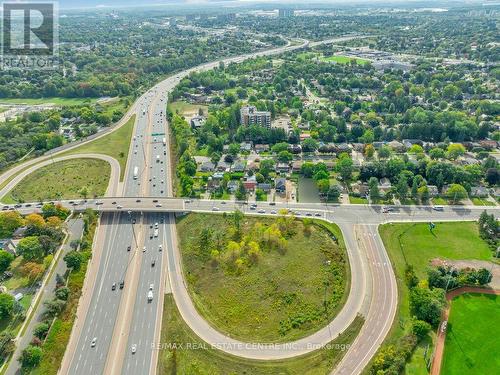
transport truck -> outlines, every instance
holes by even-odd
[[[138,168],[139,167],[135,166],[133,172],[133,177],[135,181],[138,177]]]

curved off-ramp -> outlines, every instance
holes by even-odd
[[[0,190],[0,198],[3,198],[7,194],[28,175],[41,168],[57,162],[75,159],[96,159],[106,161],[110,166],[110,176],[107,189],[104,196],[117,196],[120,192],[120,184],[119,180],[120,176],[120,164],[115,158],[101,154],[72,154],[48,159],[37,163],[19,173],[2,188]]]

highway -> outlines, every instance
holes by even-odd
[[[475,220],[485,208],[472,206],[451,206],[439,211],[427,206],[392,207],[392,211],[384,212],[383,207],[363,205],[285,204],[258,203],[254,209],[243,202],[172,199],[172,180],[170,174],[168,127],[165,114],[167,95],[182,78],[194,71],[207,70],[219,65],[219,60],[187,70],[168,78],[155,86],[139,98],[128,115],[137,114],[123,185],[111,180],[108,191],[116,192],[116,196],[91,200],[62,201],[63,205],[76,211],[92,208],[102,212],[100,225],[96,238],[93,257],[86,279],[76,321],[60,372],[64,374],[156,374],[157,351],[152,349],[151,344],[159,341],[164,293],[171,291],[181,314],[192,330],[209,344],[224,344],[222,350],[241,357],[259,359],[281,359],[303,354],[327,343],[350,324],[358,313],[364,314],[365,322],[360,334],[334,372],[341,374],[359,374],[372,357],[390,329],[397,308],[397,292],[394,274],[387,255],[377,231],[377,226],[384,222]],[[300,217],[319,217],[339,224],[344,236],[352,272],[350,295],[344,307],[330,324],[307,338],[300,339],[290,345],[255,346],[237,341],[223,335],[207,323],[195,309],[187,291],[182,271],[181,258],[176,243],[174,214],[188,212],[230,212],[236,209],[254,215],[277,215],[280,209],[290,210]],[[305,41],[300,44],[244,56],[223,59],[223,63],[240,62],[250,57],[275,54],[307,46],[309,42]],[[38,211],[37,202],[17,207],[0,205],[1,209],[16,209],[23,213]],[[152,283],[154,299],[148,303],[146,295]],[[17,173],[27,166],[35,164],[31,161],[18,167]],[[155,223],[158,223],[158,237],[154,235]],[[489,212],[498,213],[498,208],[487,208]],[[97,338],[95,347],[90,346],[93,338]],[[1,176],[13,177],[12,171]],[[124,289],[119,288],[120,281],[124,281]],[[116,290],[112,290],[113,283],[117,284]],[[133,175],[137,168],[137,179]]]

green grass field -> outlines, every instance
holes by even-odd
[[[369,63],[369,61],[364,59],[358,58],[354,58],[346,56],[334,55],[332,56],[326,57],[322,57],[322,61],[335,62],[341,64],[347,64],[351,62],[353,60],[355,60],[358,65],[364,65],[368,63]]]
[[[86,187],[88,192],[88,197],[99,196],[103,196],[108,185],[110,174],[110,167],[108,163],[104,161],[96,159],[75,159],[57,162],[43,167],[35,171],[27,176],[8,193],[1,201],[7,203],[41,201],[55,199],[66,199],[83,197],[80,193],[81,189]]]
[[[288,246],[284,253],[269,249],[265,244],[261,245],[261,256],[256,264],[244,268],[240,274],[226,271],[222,264],[214,266],[209,259],[200,255],[199,244],[201,232],[206,228],[215,229],[214,237],[220,245],[219,249],[224,252],[225,245],[232,232],[232,219],[221,215],[199,214],[192,214],[180,219],[177,226],[181,251],[183,255],[183,266],[191,296],[196,307],[212,326],[225,333],[245,341],[258,342],[284,342],[306,336],[318,330],[334,317],[343,304],[347,295],[348,281],[347,259],[343,243],[336,245],[330,237],[330,233],[322,227],[313,225],[310,236],[304,234],[302,221],[294,221],[294,235],[288,239]],[[243,238],[257,222],[267,225],[274,223],[277,219],[265,218],[245,217],[242,222]],[[340,231],[336,226],[332,226],[337,238],[342,239]],[[326,297],[328,304],[327,312],[322,305]]]
[[[0,104],[24,104],[29,105],[48,104],[52,104],[60,106],[69,106],[87,104],[92,104],[96,103],[97,99],[95,98],[69,98],[54,97],[50,98],[4,98],[0,99]]]
[[[205,117],[208,113],[208,106],[188,103],[184,101],[175,101],[168,104],[168,110],[172,111],[173,113],[177,113],[183,116],[187,119],[192,116],[197,115],[200,108],[203,110]]]
[[[409,331],[411,319],[409,304],[409,290],[404,280],[404,275],[406,266],[405,257],[408,263],[413,265],[419,278],[425,278],[427,268],[431,259],[439,257],[450,259],[478,259],[487,260],[491,259],[492,253],[486,244],[479,236],[476,222],[448,222],[444,223],[437,223],[434,231],[436,238],[429,231],[427,223],[408,224],[404,223],[380,225],[379,231],[393,266],[398,284],[398,309],[395,321],[384,343],[397,344],[397,340]],[[418,345],[406,368],[405,375],[426,375],[424,355],[427,344],[433,345],[430,339],[434,339],[434,333],[429,339]],[[398,236],[403,233],[401,240],[403,247],[403,253],[399,245]]]
[[[223,352],[202,341],[186,324],[180,315],[173,300],[172,295],[165,295],[161,335],[161,343],[165,346],[159,347],[158,374],[237,375],[249,374],[256,375],[296,374],[307,375],[323,375],[329,373],[342,358],[360,330],[363,323],[362,318],[356,318],[349,328],[342,334],[331,342],[329,346],[297,358],[275,361],[266,361],[250,360],[236,357]],[[176,350],[172,347],[176,345]]]
[[[427,223],[407,224],[388,224],[380,227],[380,232],[385,245],[397,267],[404,269],[404,259],[415,268],[418,278],[426,277],[426,270],[430,261],[434,258],[457,259],[469,259],[490,260],[492,255],[491,251],[488,246],[479,236],[476,222],[446,222],[444,223],[436,223],[436,228],[430,233]],[[401,242],[403,249],[402,253],[397,239],[402,233]]]
[[[93,141],[89,143],[63,153],[61,155],[65,155],[85,153],[94,153],[108,155],[118,160],[120,164],[120,181],[123,180],[131,140],[135,122],[135,114],[124,125],[117,130],[107,135]]]
[[[500,309],[500,300],[499,296],[484,294],[463,294],[453,299],[447,329],[443,362],[441,371],[441,375],[460,375],[464,374],[471,375],[493,374],[498,373],[500,366],[500,327],[498,320]]]

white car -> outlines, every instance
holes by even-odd
[[[94,337],[91,342],[91,346],[92,348],[96,346],[97,337]]]
[[[154,284],[152,282],[149,287],[149,289],[151,292],[154,288]]]
[[[162,252],[162,244],[159,244],[158,248],[160,252],[161,250]]]
[[[219,211],[221,210],[217,207],[213,207],[212,210],[213,211]]]
[[[137,348],[136,344],[133,344],[131,348],[132,355],[133,354],[135,354],[137,350]]]
[[[146,250],[146,246],[144,246],[142,251],[145,252]]]

